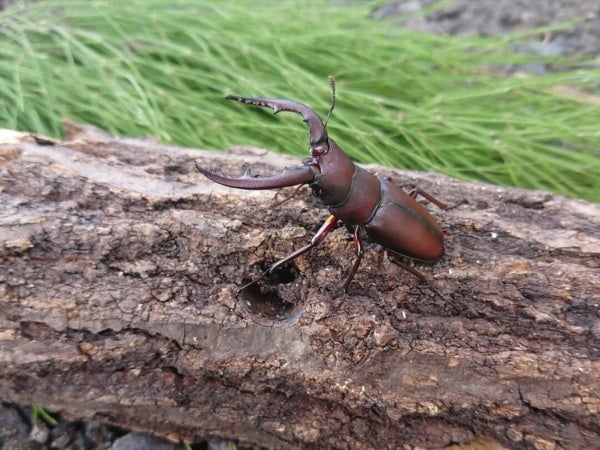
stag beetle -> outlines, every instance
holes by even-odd
[[[354,164],[327,134],[326,125],[335,105],[335,85],[333,77],[328,77],[333,95],[325,124],[311,108],[298,102],[286,99],[250,98],[229,95],[225,98],[248,104],[272,108],[275,114],[282,110],[300,114],[308,125],[310,141],[310,157],[304,159],[301,167],[285,169],[281,174],[265,177],[252,176],[249,168],[241,178],[230,178],[204,169],[196,162],[196,169],[210,180],[229,187],[254,190],[278,188],[308,184],[312,191],[328,208],[331,214],[309,243],[275,263],[256,279],[242,287],[240,291],[257,282],[281,266],[306,253],[323,241],[340,219],[353,231],[353,239],[357,257],[343,285],[345,292],[359,267],[363,254],[363,243],[359,232],[364,229],[368,236],[386,249],[391,260],[427,283],[423,275],[398,260],[394,256],[432,263],[440,258],[444,250],[444,240],[441,228],[423,205],[414,200],[420,194],[442,209],[447,209],[446,205],[418,188],[408,194],[385,178],[378,178],[364,169]],[[429,285],[434,291],[443,297],[434,287]]]

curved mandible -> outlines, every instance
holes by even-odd
[[[248,104],[272,108],[275,114],[281,111],[288,111],[297,113],[301,115],[308,126],[309,130],[310,143],[311,147],[320,145],[326,142],[328,137],[325,125],[317,114],[309,107],[301,103],[286,99],[253,98],[249,98],[232,95],[228,95],[226,99],[239,101]]]
[[[312,182],[316,173],[314,167],[307,165],[294,168],[286,168],[282,173],[265,177],[258,177],[252,174],[249,168],[242,177],[234,178],[228,177],[207,170],[201,167],[198,162],[194,162],[196,169],[206,177],[215,182],[233,188],[253,190],[268,189],[272,189],[304,184]]]

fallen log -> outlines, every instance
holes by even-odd
[[[17,133],[0,147],[0,399],[14,403],[39,405],[81,419],[101,421],[191,441],[218,439],[273,448],[436,448],[488,437],[510,448],[577,448],[600,447],[600,205],[544,193],[461,181],[437,174],[407,172],[368,165],[369,169],[402,185],[417,185],[448,203],[467,202],[446,212],[430,208],[447,235],[446,254],[437,265],[417,265],[445,299],[388,260],[378,245],[368,244],[361,269],[345,295],[340,287],[355,257],[347,229],[339,227],[320,246],[255,289],[236,294],[237,288],[280,258],[309,241],[328,214],[306,191],[239,191],[213,184],[193,170],[193,161],[235,176],[251,165],[256,173],[269,174],[300,163],[295,159],[244,147],[221,153],[169,147],[149,139],[116,138],[94,128],[67,123],[67,137],[61,143]]]

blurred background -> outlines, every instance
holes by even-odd
[[[250,145],[306,157],[308,133],[295,115],[274,116],[268,111],[257,111],[223,100],[226,94],[291,98],[307,104],[324,116],[331,98],[326,76],[335,76],[338,90],[337,107],[329,126],[330,134],[353,159],[409,169],[443,172],[460,178],[551,191],[558,194],[600,202],[600,56],[600,3],[576,0],[523,1],[515,0],[469,2],[465,0],[351,1],[245,0],[19,1],[5,1],[0,21],[0,127],[61,136],[61,118],[93,124],[113,133],[132,136],[151,135],[165,143],[208,149],[225,149],[234,145]]]

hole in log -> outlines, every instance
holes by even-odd
[[[292,283],[296,278],[298,271],[296,267],[288,263],[289,264],[279,268],[265,278],[266,284],[273,286],[275,285]]]
[[[298,273],[297,269],[292,265],[288,265],[278,269],[272,274],[242,290],[239,294],[250,312],[268,319],[280,321],[289,319],[295,317],[297,308],[301,302],[298,287],[292,283],[296,280]],[[251,280],[244,280],[245,283]]]

